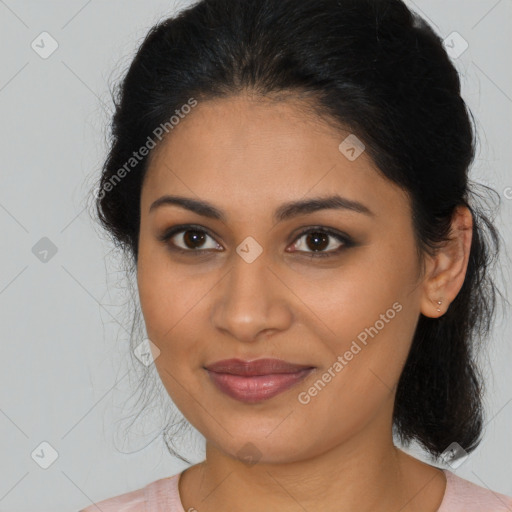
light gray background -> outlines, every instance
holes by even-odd
[[[116,433],[116,422],[132,409],[119,409],[135,388],[129,377],[128,334],[130,323],[123,306],[126,301],[119,279],[107,256],[111,248],[88,218],[84,196],[98,175],[106,151],[105,132],[112,106],[107,84],[124,70],[139,43],[151,25],[189,2],[97,0],[38,1],[0,0],[1,64],[0,68],[1,156],[0,220],[1,234],[0,297],[1,324],[0,393],[0,511],[71,511],[111,496],[138,489],[149,482],[181,471],[188,465],[169,456],[161,438],[151,443],[160,425],[149,426],[145,437],[136,433],[126,442]],[[463,75],[463,93],[479,124],[481,143],[472,176],[500,191],[503,203],[498,225],[510,249],[512,202],[503,191],[512,184],[511,162],[512,68],[510,64],[512,0],[447,1],[417,0],[408,4],[428,18],[444,38],[455,30],[469,42],[469,49],[454,61]],[[489,420],[481,446],[455,471],[458,475],[502,493],[512,495],[512,416],[511,325],[508,313],[503,321],[499,316],[489,350],[487,407]],[[30,46],[43,30],[49,32],[60,46],[48,59],[42,59]],[[42,469],[30,455],[45,440],[58,452],[58,459],[47,469]],[[58,252],[44,264],[32,253],[32,248],[43,237],[50,238]],[[509,262],[499,283],[509,289]],[[201,450],[192,457],[201,461]]]

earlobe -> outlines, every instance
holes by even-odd
[[[421,313],[428,317],[437,318],[444,315],[462,287],[465,279],[471,247],[473,227],[473,220],[471,212],[466,206],[458,206],[453,214],[449,241],[437,249],[435,256],[431,257],[423,284],[423,294],[421,304]]]
[[[444,315],[448,309],[450,304],[445,298],[441,296],[437,297],[431,294],[430,296],[425,296],[422,301],[421,312],[425,316],[433,318],[437,318]]]

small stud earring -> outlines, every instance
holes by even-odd
[[[439,305],[443,304],[442,303],[442,300],[438,300],[437,303]],[[437,311],[439,312],[442,310],[439,308],[437,308]]]

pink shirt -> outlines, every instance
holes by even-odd
[[[101,501],[82,510],[80,512],[125,512],[185,512],[180,500],[178,485],[180,474],[157,480],[140,489]],[[512,497],[501,494],[475,484],[456,475],[448,470],[444,470],[447,480],[447,484],[443,500],[437,512],[512,512]]]

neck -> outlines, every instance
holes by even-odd
[[[380,512],[395,511],[408,512],[420,509],[426,512],[435,512],[440,504],[444,493],[445,479],[440,470],[416,460],[394,446],[391,429],[383,428],[384,418],[373,422],[348,440],[333,447],[329,444],[323,451],[316,446],[309,448],[316,455],[291,462],[266,462],[264,456],[252,466],[233,457],[208,442],[206,446],[206,461],[185,471],[180,484],[184,510],[235,512],[259,512],[263,510],[279,510],[283,512],[302,510],[322,510],[326,512]]]

